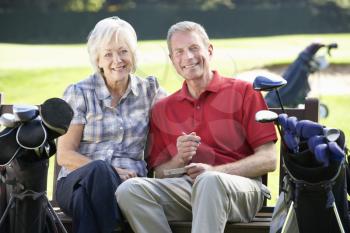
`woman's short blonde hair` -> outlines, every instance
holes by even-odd
[[[114,39],[117,44],[121,41],[125,43],[130,51],[132,55],[132,72],[135,72],[136,68],[137,60],[137,36],[135,31],[133,27],[127,22],[123,20],[118,17],[114,16],[100,20],[95,26],[88,36],[87,46],[90,59],[95,72],[101,73],[98,64],[98,60],[100,51],[108,44]]]
[[[171,43],[171,39],[174,33],[179,32],[196,32],[201,38],[205,46],[209,46],[210,42],[209,38],[203,26],[197,23],[190,21],[181,21],[171,26],[167,34],[167,42],[168,48],[170,55],[172,52]]]

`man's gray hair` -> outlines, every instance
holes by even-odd
[[[168,29],[167,40],[168,49],[170,54],[172,53],[171,44],[171,39],[174,33],[179,32],[195,32],[199,34],[199,35],[202,39],[205,45],[208,46],[210,43],[209,38],[203,26],[197,23],[190,21],[181,21],[171,26],[169,30]]]
[[[137,36],[135,31],[133,27],[127,22],[123,20],[118,17],[114,16],[100,20],[95,26],[93,30],[89,33],[87,44],[88,51],[91,63],[96,73],[100,73],[98,66],[98,61],[99,53],[103,47],[109,43],[114,40],[117,44],[123,42],[126,44],[132,55],[132,72],[136,71],[137,55]]]

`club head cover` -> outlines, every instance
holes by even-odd
[[[330,152],[327,144],[323,143],[325,144],[320,144],[316,146],[314,150],[316,152],[314,153],[316,161],[321,164],[325,167],[329,166]]]
[[[345,154],[344,150],[342,150],[336,142],[328,142],[328,145],[330,153],[330,158],[331,160],[340,162],[341,161],[345,158]]]
[[[1,115],[0,120],[0,125],[1,125],[8,128],[12,128],[16,127],[21,123],[16,119],[15,115],[14,115],[10,113],[5,113]]]
[[[52,98],[47,100],[42,104],[41,103],[39,111],[41,117],[44,124],[49,130],[49,140],[54,139],[66,133],[74,114],[72,109],[68,103],[62,99],[58,98]]]
[[[288,115],[284,113],[280,114],[278,116],[278,122],[284,131],[285,130],[288,128],[287,122],[288,116]]]
[[[0,133],[0,165],[4,166],[10,162],[16,154],[21,149],[19,145],[17,144],[16,139],[16,135],[18,128],[4,128]]]
[[[45,128],[39,116],[37,118],[28,122],[21,124],[18,128],[16,136],[16,140],[19,145],[24,148],[29,150],[38,148],[42,146],[45,142],[47,139],[47,133]]]
[[[297,118],[293,116],[292,117],[288,117],[287,122],[288,129],[289,129],[292,134],[296,135],[296,126],[298,122]]]
[[[17,121],[23,122],[27,122],[31,120],[36,118],[38,115],[39,114],[38,107],[33,105],[13,105],[13,113]]]
[[[323,126],[319,124],[309,120],[302,120],[297,123],[296,128],[297,135],[302,138],[308,139],[309,138],[316,135],[323,135]]]
[[[320,144],[324,144],[328,142],[327,141],[325,137],[320,135],[316,135],[311,137],[310,137],[307,142],[309,150],[313,153],[315,153],[315,147]]]
[[[297,153],[299,150],[299,142],[298,138],[288,131],[284,131],[284,133],[283,138],[285,143],[289,150],[290,150],[295,153]]]

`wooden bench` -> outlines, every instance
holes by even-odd
[[[265,233],[269,232],[269,228],[273,211],[273,207],[266,206],[266,200],[265,205],[255,217],[252,222],[248,223],[231,223],[229,222],[226,224],[225,233]],[[305,102],[305,108],[289,108],[285,109],[286,113],[290,116],[296,116],[299,120],[306,119],[318,122],[319,100],[315,98],[308,98]],[[55,190],[56,192],[56,181],[60,168],[55,161],[53,183],[53,197],[51,202],[55,209],[55,210],[62,222],[65,226],[68,232],[72,232],[72,222],[71,218],[63,213],[59,208],[56,201]],[[191,222],[187,221],[171,221],[170,225],[174,233],[191,233]],[[0,92],[0,114],[8,112],[12,112],[12,105],[1,104],[3,96]],[[268,179],[268,175],[263,175],[263,183],[267,186]],[[127,229],[123,233],[131,233],[133,232],[130,227],[126,224]],[[277,113],[281,113],[281,109],[277,108],[273,108],[269,109]],[[280,184],[283,177],[283,172],[281,171],[279,176]],[[281,149],[280,152],[280,156],[286,152]],[[116,229],[115,232],[123,232],[119,229]]]

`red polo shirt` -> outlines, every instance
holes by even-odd
[[[221,77],[216,71],[213,71],[213,78],[208,86],[198,99],[194,99],[189,93],[186,82],[185,82],[180,90],[157,103],[152,109],[149,148],[149,156],[148,161],[151,169],[169,160],[177,154],[176,141],[183,132],[187,134],[194,132],[201,137],[201,143],[197,151],[196,155],[192,158],[192,162],[203,163],[214,165],[225,164],[239,160],[254,153],[254,149],[268,142],[277,140],[275,130],[272,123],[259,123],[255,121],[255,113],[260,110],[268,109],[261,94],[252,88],[252,84],[241,80]]]

